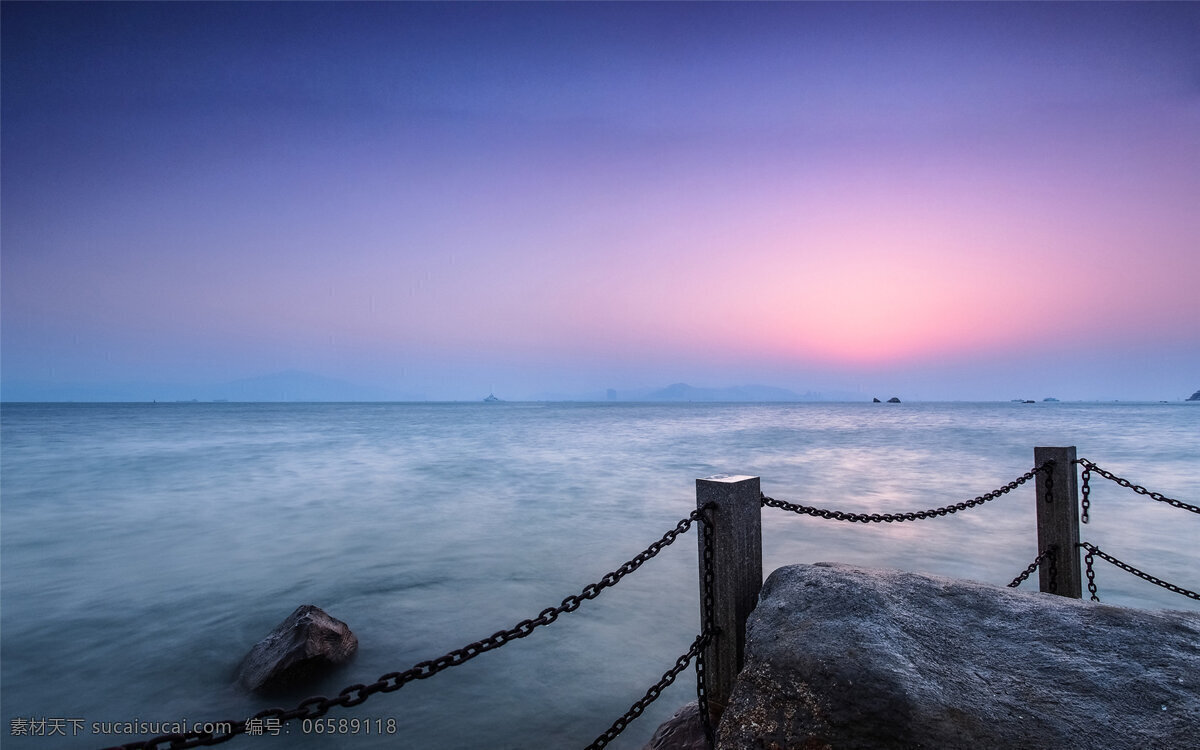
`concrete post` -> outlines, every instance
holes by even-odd
[[[1079,549],[1079,514],[1078,483],[1076,467],[1076,446],[1064,447],[1035,447],[1035,466],[1040,466],[1049,461],[1055,462],[1050,472],[1040,471],[1036,477],[1036,499],[1039,554],[1046,549],[1055,549],[1055,589],[1051,592],[1049,564],[1039,566],[1040,591],[1079,599],[1082,595],[1082,580]]]
[[[719,475],[697,480],[697,508],[712,502],[716,507],[709,514],[712,524],[714,567],[713,595],[715,625],[719,632],[705,649],[707,698],[713,720],[718,720],[728,702],[736,676],[743,667],[746,619],[755,606],[762,583],[761,536],[761,500],[759,477]],[[703,556],[706,528],[702,523],[699,529],[701,620],[703,626],[703,604],[706,594],[703,570]]]

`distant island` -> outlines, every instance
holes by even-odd
[[[1200,390],[1198,390],[1190,396],[1186,401],[1200,401]]]

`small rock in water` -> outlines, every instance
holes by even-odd
[[[302,605],[251,649],[239,667],[238,680],[247,689],[260,692],[272,692],[300,686],[350,659],[357,652],[358,639],[344,622],[333,617],[315,605]]]

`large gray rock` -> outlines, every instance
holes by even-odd
[[[718,748],[831,748],[1194,748],[1200,746],[1200,613],[1142,611],[925,575],[824,563],[783,567],[769,576],[748,624],[746,661],[718,730]]]
[[[315,605],[302,605],[251,649],[240,665],[238,679],[246,689],[268,693],[300,687],[350,659],[357,650],[358,641],[345,622],[332,617]]]

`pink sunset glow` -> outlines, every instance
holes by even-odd
[[[1180,398],[1200,386],[1200,211],[1200,96],[1195,83],[1198,12],[1193,5],[665,4],[661,5],[255,5],[113,6],[112,14],[74,5],[4,5],[3,397],[20,400],[70,385],[210,383],[296,368],[430,399],[472,399],[492,386],[513,398],[592,394],[683,381],[707,385],[759,382],[795,390],[880,390],[917,382],[927,398],[1008,399],[1016,388],[1068,398]]]

